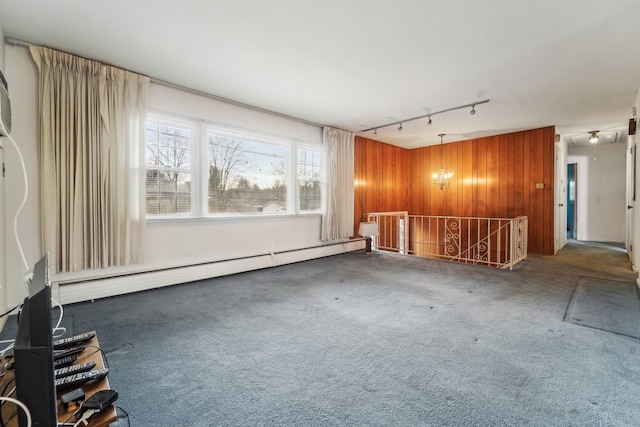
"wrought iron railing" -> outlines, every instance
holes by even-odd
[[[398,212],[369,213],[367,220],[377,222],[379,229],[379,235],[374,237],[372,243],[374,249],[432,258],[443,259],[465,263],[512,269],[514,265],[527,258],[528,217],[523,216],[512,218],[492,218],[410,215],[405,211]]]

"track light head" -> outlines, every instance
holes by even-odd
[[[401,123],[400,122],[398,129],[397,128],[398,132],[402,132],[403,128],[403,124]]]
[[[377,129],[378,128],[374,129],[373,136],[377,136]]]
[[[432,125],[432,121],[431,116],[428,116],[428,120],[427,125],[431,126]]]
[[[472,110],[471,108],[470,114],[473,115],[476,113],[475,106],[476,105],[472,105]]]

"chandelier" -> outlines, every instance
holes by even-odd
[[[447,134],[439,134],[441,140],[440,149],[440,156],[441,166],[438,172],[433,174],[433,184],[440,186],[441,191],[445,186],[449,185],[451,179],[454,173],[450,172],[446,172],[443,161],[443,137]]]

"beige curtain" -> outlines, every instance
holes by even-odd
[[[326,184],[324,194],[324,210],[322,223],[321,238],[324,241],[347,239],[353,235],[354,217],[354,141],[355,137],[352,133],[343,130],[325,127],[323,133],[324,163],[324,177]]]
[[[52,271],[62,272],[90,269],[141,262],[143,257],[145,221],[144,186],[144,141],[149,78],[68,54],[40,47],[30,47],[31,53],[39,70],[41,194],[43,249],[50,252]]]

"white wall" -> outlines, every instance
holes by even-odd
[[[634,208],[632,213],[633,217],[633,236],[631,236],[631,242],[634,248],[631,261],[632,265],[637,269],[640,265],[640,155],[637,154],[635,168],[636,170],[635,183],[637,191],[636,200],[634,203]],[[637,113],[640,112],[640,89],[639,89],[635,103],[636,111],[636,121],[637,119]],[[636,130],[636,135],[632,137],[633,139],[632,143],[635,144],[635,150],[638,151],[638,135]],[[638,279],[638,285],[640,288],[640,279]]]
[[[6,221],[5,216],[5,177],[0,172],[0,254],[6,253],[5,244],[6,240],[5,235],[5,225]],[[8,307],[8,299],[6,281],[6,262],[4,256],[0,256],[0,312],[4,312]],[[5,40],[2,28],[0,28],[0,70],[5,74]],[[4,152],[6,150],[0,148],[0,165],[4,164],[5,155]],[[5,141],[0,141],[0,145],[4,145]]]
[[[19,148],[25,162],[29,194],[26,203],[17,220],[18,235],[24,250],[26,259],[32,268],[41,255],[39,203],[39,169],[37,149],[38,120],[37,109],[37,72],[28,50],[24,48],[6,45],[6,76],[9,84],[12,107],[12,136]],[[5,151],[6,163],[6,253],[8,292],[9,305],[15,305],[27,295],[27,289],[23,277],[26,270],[19,252],[14,231],[14,218],[25,193],[25,185],[22,168],[15,147],[8,143]]]
[[[576,226],[577,240],[613,242],[624,243],[626,238],[626,143],[615,143],[581,148],[569,148],[567,159],[568,164],[577,163],[577,222]]]
[[[63,274],[52,280],[78,280],[126,272],[146,271],[155,269],[308,247],[323,244],[320,240],[321,215],[297,216],[291,215],[283,217],[269,217],[234,219],[201,219],[176,222],[160,221],[148,223],[146,247],[147,256],[144,264],[123,267]],[[41,255],[39,186],[37,140],[38,119],[37,106],[37,69],[26,48],[8,45],[7,50],[7,70],[12,86],[12,97],[15,101],[14,114],[14,136],[22,148],[29,176],[29,199],[19,223],[19,233],[29,263],[33,264]],[[158,84],[152,84],[149,96],[149,109],[153,111],[178,113],[240,128],[259,131],[320,145],[322,141],[322,128],[233,105]],[[9,299],[15,303],[24,297],[25,291],[21,281],[23,270],[20,263],[15,239],[11,238],[7,240],[7,272],[11,282]],[[11,169],[7,171],[7,179],[11,184],[7,189],[7,211],[11,216],[15,212],[24,193],[15,152],[11,150],[6,152]]]
[[[1,27],[0,28],[0,67],[3,71],[4,73],[5,57],[5,41],[4,34]]]

